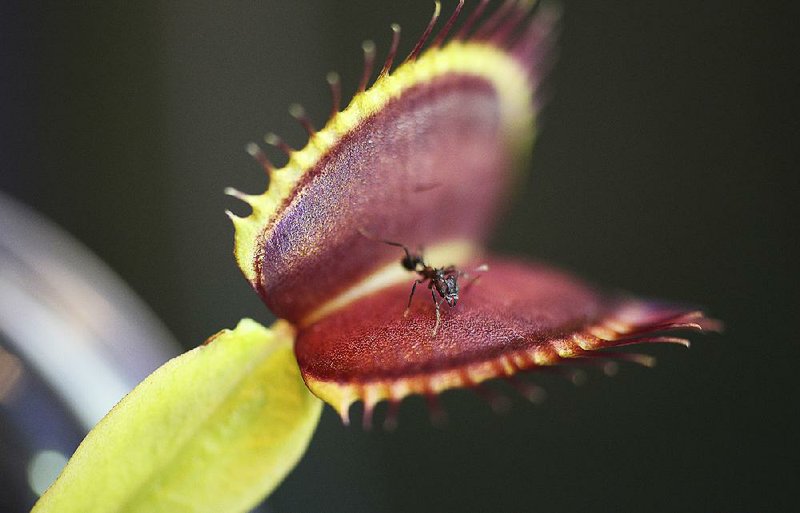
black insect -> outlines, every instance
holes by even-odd
[[[435,337],[441,322],[440,308],[442,303],[447,303],[450,308],[455,307],[459,298],[459,289],[458,278],[470,276],[467,272],[461,271],[452,265],[444,267],[432,267],[426,263],[421,253],[414,253],[404,244],[376,238],[364,230],[359,230],[362,235],[369,239],[397,247],[402,248],[405,254],[401,261],[401,265],[407,270],[417,273],[419,277],[413,284],[409,297],[407,306],[404,312],[404,317],[408,315],[417,285],[427,283],[435,308],[436,322],[431,335]],[[488,265],[481,265],[472,272],[482,272],[488,270]],[[467,284],[466,289],[481,276],[476,276]],[[437,292],[441,299],[436,299]]]

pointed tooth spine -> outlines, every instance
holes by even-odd
[[[369,83],[373,70],[376,52],[376,48],[374,42],[370,40],[362,41],[362,47],[364,63],[362,75],[357,91],[359,93],[365,91]]]
[[[255,160],[260,164],[270,178],[275,170],[275,166],[268,158],[261,148],[254,142],[250,142],[245,147],[246,152]]]
[[[414,61],[422,50],[432,31],[441,13],[441,2],[437,0],[435,3],[435,8],[431,20],[412,50],[407,57],[404,62]]]
[[[281,137],[274,133],[270,132],[264,136],[264,140],[267,144],[277,148],[283,152],[287,155],[287,157],[291,158],[292,154],[296,152],[296,150],[288,145]]]
[[[329,85],[331,94],[331,109],[330,116],[331,118],[337,114],[340,110],[341,98],[341,79],[338,73],[331,71],[326,76],[326,80]]]
[[[391,71],[398,48],[400,39],[401,29],[400,25],[396,23],[391,24],[392,36],[392,42],[383,67],[379,74],[379,79],[388,75]]]
[[[256,196],[244,193],[232,187],[226,187],[224,191],[226,195],[234,197],[246,203],[252,207],[253,205],[258,203],[260,196]]]
[[[457,6],[441,30],[434,39],[430,46],[433,48],[437,48],[444,42],[453,26],[460,14],[463,8],[464,4],[464,0],[460,0]]]
[[[302,105],[296,103],[289,106],[289,111],[290,115],[301,124],[301,125],[307,133],[310,138],[316,133],[316,129],[311,121]]]

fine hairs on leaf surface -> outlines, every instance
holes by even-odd
[[[309,393],[300,379],[292,351],[291,331],[280,325],[268,330],[247,318],[234,330],[224,330],[203,345],[169,361],[147,378],[120,402],[86,437],[58,479],[33,508],[35,513],[180,512],[244,512],[255,506],[278,484],[303,454],[319,418],[322,404]]]

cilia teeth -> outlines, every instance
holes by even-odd
[[[244,193],[232,187],[227,187],[224,191],[225,194],[236,198],[246,203],[251,204],[253,203],[255,196]]]
[[[274,165],[268,158],[261,148],[254,142],[251,142],[246,145],[245,149],[263,168],[269,177],[276,169]]]
[[[274,133],[270,132],[264,136],[264,141],[268,144],[279,149],[287,155],[287,157],[291,157],[291,156],[296,150],[287,144],[281,137]]]

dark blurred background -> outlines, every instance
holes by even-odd
[[[625,2],[565,2],[560,58],[548,84],[553,93],[523,190],[493,240],[495,250],[550,261],[608,288],[699,304],[728,325],[724,336],[696,336],[692,348],[658,347],[647,350],[660,358],[655,370],[624,366],[613,379],[591,371],[582,387],[549,375],[537,380],[547,388],[548,399],[538,407],[516,398],[509,413],[498,416],[471,392],[453,392],[442,398],[450,420],[444,428],[431,427],[422,399],[404,402],[397,432],[388,433],[343,427],[328,407],[305,459],[268,501],[272,511],[788,511],[796,507],[800,470],[798,391],[797,171],[797,47],[791,45],[799,16],[789,2],[709,1]],[[394,20],[404,26],[406,51],[431,16],[432,0],[388,4],[362,0],[249,3],[145,2],[4,3],[0,10],[0,189],[45,214],[95,251],[139,293],[188,349],[247,315],[267,324],[272,319],[238,271],[231,254],[232,228],[222,211],[241,207],[221,193],[228,184],[249,192],[262,192],[267,180],[242,147],[274,130],[299,148],[304,135],[285,111],[290,102],[302,102],[320,126],[330,108],[325,72],[340,71],[348,98],[361,71],[360,42],[374,37],[383,56]]]

